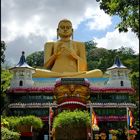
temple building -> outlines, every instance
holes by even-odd
[[[127,108],[133,110],[137,106],[131,102],[131,95],[135,94],[135,90],[131,86],[131,82],[129,79],[128,74],[130,71],[127,67],[122,64],[118,56],[115,59],[114,63],[112,67],[108,68],[106,72],[109,74],[109,78],[32,78],[32,75],[35,71],[35,69],[29,66],[26,62],[24,52],[22,52],[22,55],[18,64],[14,67],[10,69],[10,70],[13,75],[10,88],[7,92],[8,98],[9,98],[8,113],[9,116],[13,116],[34,115],[40,117],[45,123],[44,129],[44,133],[48,134],[48,127],[49,109],[51,106],[54,112],[54,117],[63,110],[68,109],[72,110],[76,109],[87,110],[90,112],[91,108],[95,113],[97,118],[99,129],[101,130],[117,128],[124,128],[127,124],[127,117],[126,113]]]

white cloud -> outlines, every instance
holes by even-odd
[[[56,28],[58,23],[61,19],[66,18],[70,19],[73,23],[74,28],[77,28],[78,26],[82,21],[90,19],[88,23],[88,27],[90,27],[90,29],[103,29],[110,25],[111,24],[110,20],[111,18],[102,11],[100,10],[97,2],[92,0],[84,1],[86,0],[76,0],[75,2],[68,0],[40,0],[42,1],[34,0],[2,0],[2,32],[2,39],[6,41],[7,42],[12,41],[18,37],[20,36],[27,37],[31,35],[29,34],[40,35],[46,37],[47,40],[53,39],[56,35]]]
[[[91,8],[87,8],[85,15],[88,19],[89,17],[89,22],[88,20],[87,26],[88,26],[90,30],[104,30],[109,27],[112,23],[111,20],[111,16],[110,16],[106,14],[105,13],[104,11],[99,9],[99,7],[95,7],[95,9]]]
[[[76,28],[79,23],[83,20],[83,16],[86,9],[90,3],[92,6],[95,2],[91,0],[87,2],[84,0],[78,0],[74,2],[73,1],[65,0],[58,0],[60,1],[52,0],[40,0],[42,1],[34,0],[2,0],[2,39],[6,41],[11,41],[15,39],[19,36],[24,36],[26,37],[30,35],[30,34],[41,35],[45,36],[48,39],[53,39],[56,34],[56,28],[59,21],[60,20],[64,18],[67,18],[73,21],[74,27]]]
[[[86,9],[97,9],[98,5],[99,4],[95,1],[91,0],[86,1],[84,0],[77,0],[73,2],[74,1],[68,0],[2,0],[1,3],[2,12],[1,17],[2,25],[1,23],[2,36],[2,40],[6,41],[7,46],[6,53],[6,58],[13,61],[17,62],[19,58],[20,52],[24,50],[25,51],[29,54],[38,50],[43,50],[43,46],[46,41],[48,41],[56,39],[56,31],[57,25],[60,20],[64,18],[67,18],[71,20],[73,24],[74,29],[76,29],[81,22],[85,20],[92,19],[93,27],[94,25],[94,21],[96,25],[98,23],[97,18],[96,18],[98,14],[105,14],[98,12],[92,11],[94,16],[90,15],[89,16],[87,12],[88,10]],[[89,25],[92,29],[91,23],[90,22]],[[14,53],[13,51],[14,48]]]
[[[126,33],[122,32],[123,33],[119,33],[119,32],[117,29],[112,32],[107,32],[106,36],[101,38],[94,38],[94,41],[97,42],[97,47],[101,47],[109,49],[117,49],[121,47],[121,46],[128,47],[132,48],[135,52],[135,53],[139,53],[139,41],[136,35],[132,32],[130,30]]]
[[[43,50],[45,42],[53,40],[56,40],[56,30],[58,22],[62,19],[67,18],[71,20],[73,24],[74,29],[76,30],[80,24],[86,21],[87,25],[86,27],[91,30],[102,30],[106,29],[112,24],[111,21],[111,17],[109,16],[99,9],[99,5],[100,4],[95,1],[91,0],[78,0],[74,1],[70,0],[2,0],[1,3],[2,14],[1,15],[1,39],[5,41],[7,45],[6,52],[6,58],[8,61],[12,61],[13,63],[17,63],[21,54],[21,50],[26,52],[26,56],[31,53],[36,51]]]

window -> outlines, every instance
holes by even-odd
[[[22,76],[20,77],[24,76],[24,71],[20,71],[19,76]]]
[[[121,86],[125,86],[124,85],[123,81],[120,81]]]
[[[120,76],[120,71],[118,69],[118,76]]]
[[[23,80],[19,81],[19,86],[23,86],[23,81],[21,81]]]

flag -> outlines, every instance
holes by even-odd
[[[54,112],[53,114],[53,110],[51,106],[49,109],[49,113],[50,119],[52,119]]]
[[[49,140],[51,140],[51,124],[53,116],[54,112],[53,114],[53,110],[51,106],[49,106]]]
[[[92,113],[92,129],[99,129],[98,124],[97,117],[94,111]]]
[[[92,127],[95,126],[99,125],[98,124],[96,115],[94,111],[92,113]]]
[[[129,127],[130,125],[131,129],[133,127],[132,122],[133,124],[133,116],[131,111],[128,107],[127,111],[128,111],[127,115],[128,113],[127,118],[127,123]]]

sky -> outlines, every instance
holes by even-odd
[[[99,9],[99,3],[96,2],[96,0],[36,0],[1,0],[1,40],[5,41],[7,47],[5,52],[6,58],[6,63],[14,65],[18,63],[22,51],[25,51],[25,55],[27,56],[33,52],[40,51],[44,50],[44,43],[51,41],[57,41],[56,35],[56,31],[57,27],[59,21],[63,19],[68,19],[72,21],[74,32],[74,40],[84,42],[94,40],[99,48],[114,49],[120,48],[122,46],[126,47],[130,47],[134,50],[136,54],[139,53],[139,44],[137,36],[130,30],[126,33],[119,33],[115,26],[120,22],[120,18],[116,16],[112,17],[104,13],[104,11]]]

